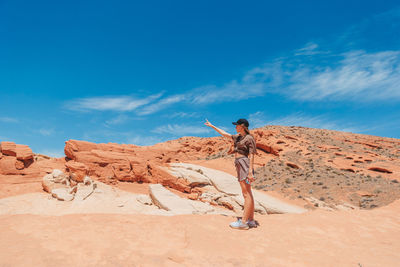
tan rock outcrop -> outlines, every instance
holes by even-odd
[[[14,175],[19,174],[19,170],[16,168],[17,162],[16,158],[12,156],[3,156],[1,160],[0,161],[0,173],[6,175]]]
[[[50,193],[54,190],[52,189],[65,188],[69,188],[70,186],[69,177],[61,171],[56,169],[51,172],[53,173],[47,174],[42,178],[42,186],[43,190],[49,193]]]
[[[16,160],[15,163],[15,167],[17,170],[21,170],[24,169],[24,162],[20,161],[21,160]]]
[[[16,155],[16,144],[14,142],[10,142],[4,141],[0,143],[0,149],[3,155],[5,155],[15,157]]]
[[[16,155],[17,159],[22,161],[24,162],[32,160],[33,162],[34,155],[30,147],[26,145],[22,145],[18,144],[16,146]]]
[[[77,181],[81,181],[85,175],[93,175],[102,181],[109,183],[115,183],[115,181],[121,181],[155,183],[159,183],[165,186],[171,187],[183,192],[190,192],[191,188],[186,181],[180,180],[159,167],[162,163],[161,157],[155,155],[162,152],[156,151],[147,151],[139,156],[137,155],[142,152],[141,149],[133,145],[103,144],[96,144],[88,142],[75,140],[70,140],[66,142],[65,151],[67,158],[72,159],[66,163],[66,168],[77,175]]]
[[[73,161],[67,161],[65,165],[67,169],[70,173],[71,179],[77,182],[83,182],[84,178],[84,177],[88,175],[88,169],[86,165],[82,163]]]

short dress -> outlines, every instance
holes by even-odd
[[[237,172],[237,177],[239,182],[245,180],[246,184],[250,184],[248,177],[250,166],[250,160],[248,156],[251,154],[257,154],[256,147],[256,143],[253,136],[249,134],[242,136],[240,134],[232,135],[234,144],[234,151],[244,156],[235,159],[235,165]]]

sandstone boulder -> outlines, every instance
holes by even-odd
[[[14,142],[10,142],[4,141],[0,143],[0,149],[3,155],[5,155],[15,157],[16,155],[16,144]]]
[[[83,182],[84,178],[84,177],[88,175],[88,169],[86,165],[82,163],[73,161],[67,161],[65,165],[67,169],[70,173],[71,179],[77,182]]]
[[[239,184],[236,182],[237,178],[227,173],[217,170],[193,164],[183,163],[174,163],[170,166],[183,167],[181,168],[200,170],[202,171],[203,175],[207,177],[211,182],[214,187],[219,191],[228,195],[237,195],[241,194],[241,190]]]
[[[243,209],[244,201],[239,183],[237,182],[237,178],[227,173],[213,169],[193,164],[183,163],[174,163],[170,164],[175,168],[185,168],[191,170],[200,170],[212,183],[214,190],[208,190],[200,195],[200,200],[223,206],[236,212],[239,212]],[[255,199],[255,211],[261,214],[270,213],[302,213],[307,211],[300,207],[289,204],[256,190],[253,190],[253,194]]]
[[[20,161],[21,160],[16,160],[15,163],[15,167],[17,170],[21,170],[24,169],[24,162]]]
[[[16,155],[17,159],[22,161],[24,162],[29,161],[33,161],[34,155],[30,147],[26,145],[21,145],[17,144],[16,147]]]
[[[97,145],[93,143],[85,141],[69,140],[70,141],[66,141],[66,144],[64,150],[66,157],[68,157],[70,159],[75,160],[76,158],[76,152],[81,151],[90,151],[97,148]]]
[[[186,199],[180,197],[174,194],[168,190],[160,184],[153,184],[149,186],[150,192],[150,196],[154,204],[160,208],[165,210],[170,211],[174,214],[192,214],[205,213],[215,211],[212,207],[204,203]]]
[[[173,167],[173,164],[172,167],[167,171],[171,174],[177,177],[181,177],[187,181],[190,187],[200,186],[209,185],[211,184],[210,180],[205,176],[201,169],[184,168],[180,167]]]
[[[63,201],[71,201],[74,199],[74,195],[69,192],[71,191],[67,188],[56,188],[51,190],[51,195],[58,200]]]
[[[15,167],[19,165],[18,164],[16,158],[11,156],[3,156],[1,160],[0,161],[0,173],[6,175],[14,175],[19,174],[19,170]]]
[[[54,177],[53,173],[51,173],[45,175],[42,180],[42,186],[43,190],[49,193],[51,193],[53,189],[64,188],[69,188],[70,186],[70,184],[68,178],[63,173],[59,175],[55,175]]]

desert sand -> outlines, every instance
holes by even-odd
[[[387,207],[368,211],[363,210],[334,212],[324,211],[314,211],[304,214],[289,214],[258,216],[259,227],[246,231],[233,230],[226,226],[233,218],[217,215],[186,215],[170,216],[106,214],[78,214],[59,216],[20,215],[0,216],[1,225],[0,232],[1,239],[0,260],[1,266],[397,266],[400,261],[400,203],[396,202]]]

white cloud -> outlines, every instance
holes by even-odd
[[[301,48],[296,50],[295,53],[296,56],[303,55],[307,56],[309,55],[313,55],[321,53],[324,53],[322,52],[317,50],[319,46],[318,44],[313,42],[310,42],[305,45],[305,46]]]
[[[383,100],[400,99],[400,51],[386,51],[374,53],[368,53],[364,51],[352,51],[342,55],[342,59],[334,66],[328,66],[324,67],[317,65],[313,65],[305,66],[287,74],[289,83],[287,95],[294,99],[305,100],[341,100],[368,101]]]
[[[128,121],[129,120],[129,116],[123,115],[125,114],[121,114],[111,119],[105,121],[106,126],[111,125],[117,125],[122,124]]]
[[[131,111],[150,103],[161,97],[162,94],[158,94],[152,95],[141,99],[128,96],[106,97],[99,97],[83,98],[70,101],[65,104],[65,107],[68,109],[78,111],[87,111],[91,110],[100,111]]]
[[[165,115],[165,117],[170,118],[196,118],[200,116],[198,113],[194,112],[176,112],[171,114]]]
[[[18,119],[9,117],[0,117],[0,122],[11,123],[18,123],[19,121]]]
[[[166,125],[160,126],[151,131],[158,134],[170,134],[176,136],[180,136],[194,134],[202,134],[210,132],[210,130],[205,126],[195,126],[183,125],[173,124],[170,124]]]
[[[49,136],[53,135],[55,131],[53,130],[55,129],[49,129],[41,128],[43,129],[39,129],[38,131],[41,135],[45,136]]]
[[[248,117],[249,125],[251,129],[258,128],[265,126],[267,124],[267,120],[264,113],[260,111],[258,111],[258,112],[250,114]]]
[[[185,100],[185,96],[183,95],[173,95],[168,97],[167,97],[160,100],[156,103],[146,106],[137,113],[140,115],[148,115],[156,112],[174,104],[177,103],[181,102]]]
[[[233,102],[264,95],[265,91],[265,84],[257,82],[245,80],[246,76],[244,76],[242,80],[239,82],[235,80],[228,83],[220,87],[214,85],[210,85],[201,87],[195,89],[189,93],[190,97],[190,102],[197,104],[208,104],[222,102]]]

